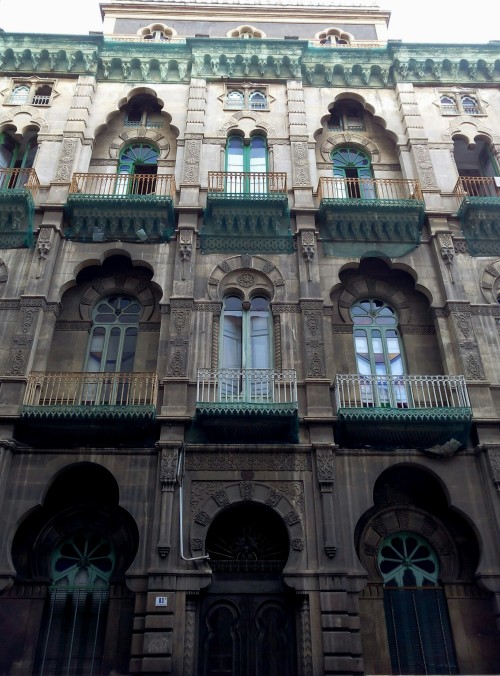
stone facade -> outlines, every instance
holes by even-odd
[[[413,45],[386,41],[387,14],[372,3],[143,1],[132,4],[115,0],[103,4],[104,36],[55,36],[0,34],[0,346],[0,582],[1,674],[212,674],[304,676],[405,673],[498,674],[500,606],[500,361],[500,89],[500,45]],[[411,638],[412,622],[424,622],[419,648]]]

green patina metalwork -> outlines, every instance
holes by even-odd
[[[208,193],[207,206],[200,235],[201,253],[248,253],[252,254],[267,253],[291,254],[294,250],[293,239],[290,227],[290,216],[286,194],[262,193],[245,194],[235,193]]]
[[[103,195],[69,194],[65,210],[66,221],[63,230],[64,238],[81,242],[123,241],[155,243],[168,241],[175,231],[175,216],[172,198],[163,196],[127,194],[121,195]]]
[[[458,213],[464,236],[467,242],[468,251],[471,256],[483,256],[500,255],[500,197],[483,197],[467,196],[463,200]]]
[[[278,403],[262,403],[240,402],[198,402],[196,405],[197,414],[208,416],[232,416],[236,415],[241,416],[260,416],[264,417],[277,416],[296,416],[298,409],[298,402]]]
[[[240,443],[244,440],[248,442],[257,442],[262,441],[279,443],[284,442],[296,443],[298,439],[298,431],[299,427],[297,402],[262,404],[240,402],[232,403],[198,403],[196,405],[196,414],[190,435],[190,440],[204,440],[231,441]]]
[[[405,255],[419,245],[425,212],[424,202],[414,200],[404,200],[332,198],[321,200],[319,213],[320,223],[319,229],[325,255],[340,257],[359,257],[371,252],[381,253],[393,258]]]
[[[123,41],[101,36],[75,36],[2,33],[0,37],[0,63],[3,72],[20,75],[34,72],[51,77],[70,73],[95,75],[99,80],[146,82],[184,82],[191,76],[213,79],[246,77],[272,79],[303,78],[308,85],[322,87],[334,86],[383,87],[392,86],[397,82],[412,82],[442,84],[500,82],[500,44],[469,45],[447,44],[410,44],[389,41],[386,47],[336,48],[319,47],[305,40],[295,41],[268,39],[251,40],[241,39],[188,38],[169,42],[137,41]]]
[[[22,419],[32,421],[69,421],[82,422],[89,421],[132,422],[136,423],[154,421],[156,417],[156,407],[152,405],[135,405],[131,406],[121,405],[69,405],[35,406],[23,405],[20,412]]]
[[[14,188],[10,189],[0,189],[0,248],[15,248],[28,247],[33,245],[33,233],[34,203],[30,190],[23,188]]]
[[[338,413],[337,433],[340,441],[351,446],[394,447],[428,448],[435,445],[444,444],[453,438],[464,444],[469,436],[472,420],[472,410],[468,407],[448,407],[413,409],[382,407],[364,407],[362,408],[339,408]]]

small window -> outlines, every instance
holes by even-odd
[[[476,99],[470,96],[463,96],[461,99],[462,106],[464,113],[472,115],[476,115],[480,114],[480,110]]]
[[[349,47],[353,36],[337,28],[332,27],[324,30],[315,36],[315,40],[319,46],[326,47]]]
[[[175,30],[164,24],[152,24],[142,28],[137,32],[143,41],[162,42],[168,42],[177,34]]]
[[[10,98],[10,104],[21,105],[27,103],[29,98],[30,87],[26,85],[21,85],[19,86],[15,86],[12,91]]]
[[[50,104],[52,92],[52,87],[49,85],[43,85],[36,88],[32,103],[33,105],[46,106]]]
[[[236,38],[250,39],[255,38],[262,38],[266,37],[264,33],[256,28],[248,25],[244,25],[232,30],[227,33],[227,37]]]
[[[349,101],[341,101],[334,106],[326,123],[328,129],[332,131],[365,131],[364,111],[361,105],[355,102]]]
[[[481,106],[479,97],[477,96],[475,92],[464,93],[463,91],[458,92],[454,91],[450,91],[441,94],[439,100],[442,115],[483,115],[484,112]]]
[[[241,91],[233,90],[227,93],[225,104],[226,104],[226,108],[239,110],[244,108],[244,95]]]
[[[262,110],[267,109],[267,98],[261,91],[256,91],[251,93],[249,97],[250,109],[253,110]]]
[[[225,93],[224,98],[220,97],[226,110],[249,110],[268,111],[270,101],[266,85],[257,87],[244,83],[241,84],[228,86]]]
[[[458,111],[455,99],[449,96],[442,96],[440,100],[441,110],[443,115],[454,115],[458,114]]]

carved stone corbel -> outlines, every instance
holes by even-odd
[[[174,447],[169,446],[161,448],[159,478],[161,486],[161,506],[159,531],[159,537],[157,547],[158,554],[162,558],[166,558],[170,551],[171,545],[171,531],[172,513],[174,489],[177,478],[178,450],[177,446]]]

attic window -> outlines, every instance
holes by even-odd
[[[142,28],[137,32],[143,41],[160,42],[167,42],[171,41],[173,37],[177,35],[176,31],[164,24],[150,24],[150,25]]]
[[[227,33],[227,37],[248,39],[255,38],[262,38],[266,37],[264,33],[256,28],[252,26],[247,25],[243,25],[238,27]]]

